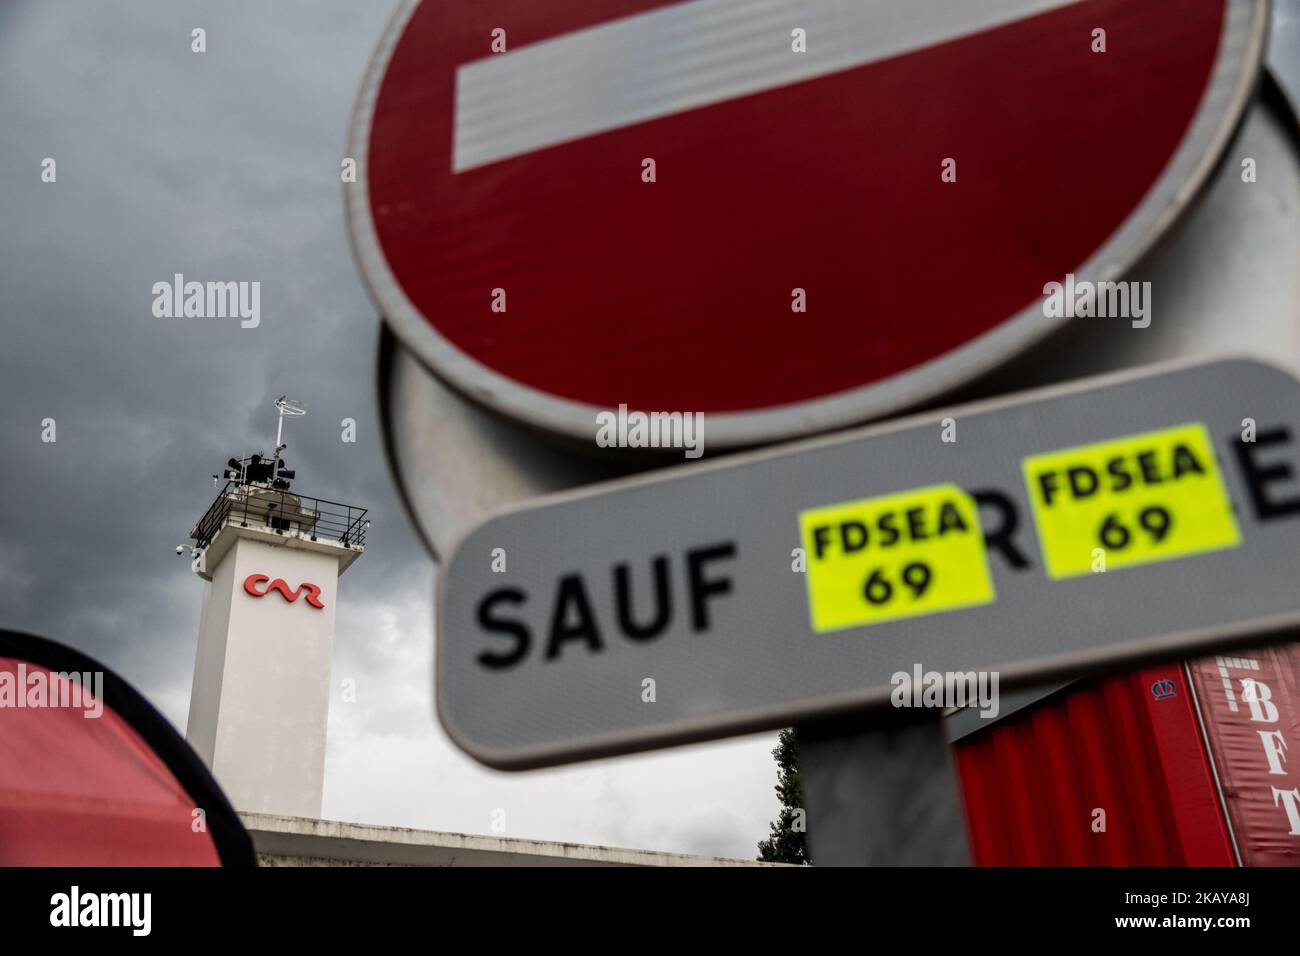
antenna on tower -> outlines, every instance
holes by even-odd
[[[276,442],[271,475],[273,484],[279,475],[280,457],[287,445],[282,442],[283,423],[285,417],[299,417],[305,415],[307,411],[303,405],[282,395],[273,402],[278,411]]]

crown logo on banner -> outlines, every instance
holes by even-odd
[[[1152,694],[1156,700],[1165,700],[1175,697],[1177,693],[1176,685],[1172,680],[1166,679],[1154,681],[1151,687]]]

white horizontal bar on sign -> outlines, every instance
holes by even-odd
[[[827,75],[1015,22],[1081,0],[688,0],[463,64],[457,69],[452,171],[460,172],[591,135]],[[792,52],[792,30],[806,30],[807,53]]]

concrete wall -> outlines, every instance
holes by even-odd
[[[586,845],[490,837],[257,814],[240,815],[252,835],[261,866],[754,866],[778,865],[752,861]]]

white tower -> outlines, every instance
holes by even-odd
[[[295,473],[283,468],[282,418],[304,412],[283,397],[275,403],[280,412],[275,455],[230,459],[223,489],[192,531],[195,572],[205,581],[199,637],[186,736],[239,811],[320,818],[338,577],[364,552],[366,509],[301,496],[288,490]]]

